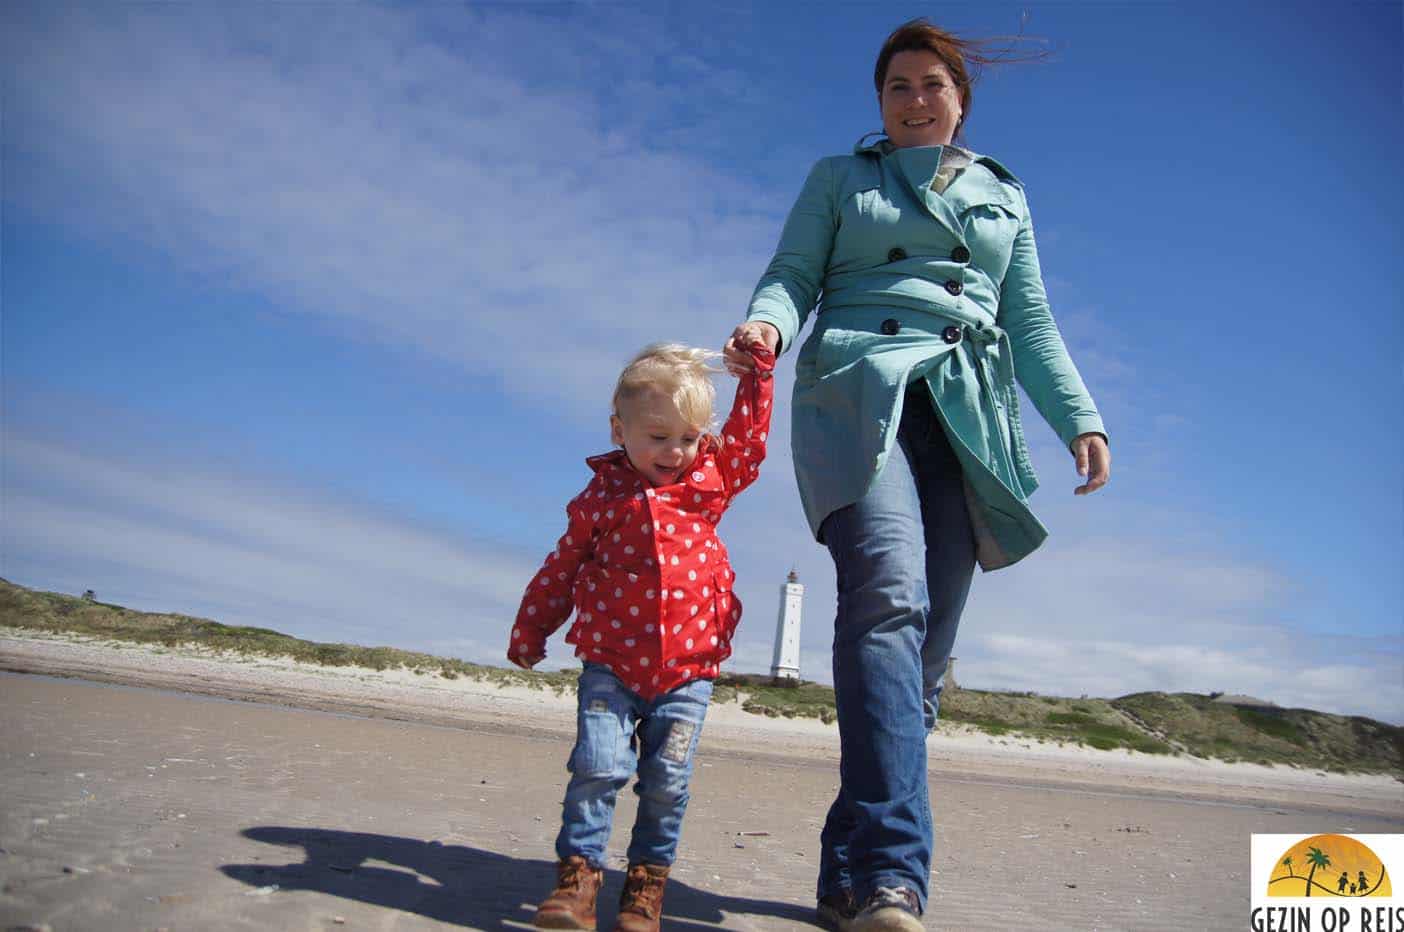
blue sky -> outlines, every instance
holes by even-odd
[[[670,338],[718,348],[738,320],[809,165],[878,126],[871,58],[896,22],[934,11],[911,4],[75,5],[15,2],[0,9],[3,159],[3,533],[0,575],[25,585],[275,628],[313,639],[386,644],[496,662],[523,586],[563,526],[563,505],[587,480],[583,457],[607,448],[608,395],[619,367],[643,343]],[[1044,488],[1033,499],[1053,537],[1027,562],[977,579],[956,649],[967,686],[1112,696],[1147,689],[1246,692],[1283,703],[1404,721],[1404,498],[1401,494],[1401,190],[1400,4],[1124,3],[942,5],[942,23],[974,36],[1025,31],[1048,42],[1050,61],[986,72],[967,125],[968,144],[1006,163],[1028,186],[1054,311],[1112,434],[1114,482],[1097,497],[1074,500],[1072,465],[1046,425],[1027,425]],[[834,586],[827,554],[809,539],[793,485],[786,424],[779,423],[766,473],[723,523],[747,608],[732,669],[767,669],[780,583],[793,565],[806,583],[803,673],[826,681]],[[551,659],[570,661],[558,634]]]

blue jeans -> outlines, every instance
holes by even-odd
[[[965,500],[961,469],[923,384],[906,395],[897,441],[882,472],[862,499],[831,514],[820,529],[836,566],[838,599],[833,648],[833,673],[841,747],[841,786],[822,831],[818,894],[821,898],[847,888],[862,902],[879,886],[901,886],[915,891],[925,909],[932,852],[932,828],[927,786],[926,736],[935,726],[943,680],[975,567],[974,536]]]
[[[692,773],[694,756],[713,689],[712,680],[693,680],[648,702],[630,690],[605,666],[586,662],[578,683],[577,739],[568,764],[571,775],[563,805],[562,827],[555,845],[559,859],[579,854],[595,867],[603,867],[617,794],[637,772],[638,810],[628,854],[628,862],[668,866],[674,861]]]

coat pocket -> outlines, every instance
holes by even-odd
[[[608,776],[614,771],[628,740],[624,725],[624,698],[617,689],[597,688],[582,688],[579,699],[577,726],[577,739],[568,762],[570,772],[579,776],[596,778]]]
[[[716,639],[714,646],[718,653],[718,662],[731,654],[731,641],[741,617],[742,607],[732,588],[732,575],[729,570],[722,570],[713,574],[713,582],[712,586],[716,629],[713,635]]]

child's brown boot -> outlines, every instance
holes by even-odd
[[[669,873],[670,867],[644,864],[631,864],[628,869],[623,892],[621,896],[615,932],[659,932],[664,890]]]
[[[549,897],[540,904],[535,915],[534,924],[537,928],[552,929],[596,930],[596,904],[598,893],[603,881],[603,871],[591,867],[586,859],[580,856],[570,856],[558,862],[558,883]]]

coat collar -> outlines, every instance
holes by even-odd
[[[620,448],[586,458],[585,463],[595,473],[603,479],[612,480],[612,485],[619,488],[627,481],[644,484],[642,478],[630,463],[624,450]]]
[[[602,454],[593,455],[585,459],[586,465],[599,476],[610,481],[614,487],[620,487],[631,481],[642,489],[650,489],[650,485],[629,461],[624,449],[615,449]],[[703,469],[695,465],[676,483],[705,491],[714,491],[723,487],[716,467]],[[710,433],[704,436],[698,450],[696,463],[702,463],[706,458],[720,455],[722,445],[716,436]],[[695,479],[694,473],[702,475],[703,479]]]
[[[1010,187],[1021,187],[1020,181],[1007,169],[993,158],[970,152],[972,165],[959,175],[942,195],[932,190],[930,186],[946,146],[897,148],[886,136],[868,144],[866,139],[875,134],[868,134],[854,146],[855,156],[892,161],[894,173],[903,180],[912,196],[926,207],[929,213],[959,239],[963,239],[962,214],[972,207],[986,203],[1009,207],[1015,201]]]
[[[879,132],[867,134],[856,143],[853,150],[854,155],[866,155],[880,158],[898,149],[890,140]],[[970,154],[972,161],[985,165],[1000,180],[1022,188],[1022,183],[1006,166],[991,157],[966,150]],[[881,136],[870,144],[866,141],[873,136]]]

